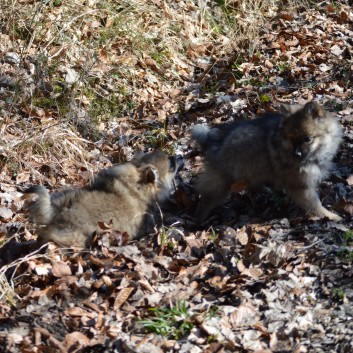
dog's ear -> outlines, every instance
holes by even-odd
[[[142,162],[144,157],[146,154],[142,152],[137,152],[131,160],[130,162],[132,163],[136,166],[141,165],[141,161]]]
[[[320,119],[325,117],[325,112],[324,108],[319,105],[318,103],[314,102],[309,102],[305,105],[304,109],[304,113],[308,116],[314,119]]]
[[[143,183],[155,183],[157,182],[159,178],[159,174],[157,169],[151,165],[147,165],[140,168],[139,167],[140,177],[140,182]]]
[[[299,111],[299,110],[303,108],[303,105],[299,104],[291,104],[293,105],[287,104],[281,104],[279,110],[283,117],[286,118],[294,114]]]

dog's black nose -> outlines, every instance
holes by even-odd
[[[294,154],[297,158],[301,159],[302,157],[302,152],[299,147],[297,147],[294,152]]]

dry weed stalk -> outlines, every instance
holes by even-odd
[[[48,256],[41,254],[43,248],[47,247],[47,243],[38,249],[28,254],[27,255],[1,267],[0,272],[0,301],[4,300],[11,305],[15,305],[17,300],[21,298],[16,294],[14,287],[14,282],[17,277],[15,277],[18,269],[20,265],[26,262],[37,259],[48,258]]]

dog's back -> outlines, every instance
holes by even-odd
[[[108,223],[112,222],[112,226],[116,229],[129,234],[133,239],[139,235],[139,229],[151,203],[163,199],[170,189],[171,181],[181,166],[181,161],[177,161],[174,157],[168,157],[163,153],[152,152],[143,156],[138,157],[130,162],[112,167],[100,172],[90,185],[82,189],[54,193],[51,197],[45,188],[41,186],[32,187],[29,191],[37,194],[38,198],[30,208],[31,218],[37,223],[46,226],[40,228],[39,235],[42,241],[53,241],[62,245],[74,245],[82,247],[89,244],[92,233],[97,230],[99,221]]]

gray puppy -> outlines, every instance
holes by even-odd
[[[294,202],[308,213],[338,221],[342,218],[327,210],[321,203],[316,190],[318,183],[328,175],[331,162],[337,151],[342,138],[342,130],[337,120],[315,102],[310,102],[304,105],[283,106],[279,114],[269,114],[254,120],[231,124],[221,124],[214,127],[202,126],[195,126],[192,130],[192,138],[198,142],[204,155],[204,165],[203,170],[196,180],[196,188],[200,196],[200,202],[196,213],[199,221],[204,220],[214,208],[225,200],[231,190],[237,191],[262,185],[268,185],[278,189],[284,189]]]
[[[135,156],[130,162],[112,167],[101,171],[90,185],[84,188],[75,190],[68,190],[50,195],[47,189],[43,186],[34,186],[27,190],[27,193],[36,193],[39,197],[30,207],[30,215],[32,220],[39,225],[39,238],[41,242],[53,241],[64,246],[73,246],[84,247],[89,245],[93,232],[98,229],[98,221],[109,223],[112,220],[112,226],[119,231],[128,233],[135,240],[140,234],[142,224],[146,215],[150,210],[153,203],[160,202],[167,198],[172,187],[172,182],[176,174],[183,167],[183,159],[179,157],[168,157],[163,151],[155,151],[150,153]]]

